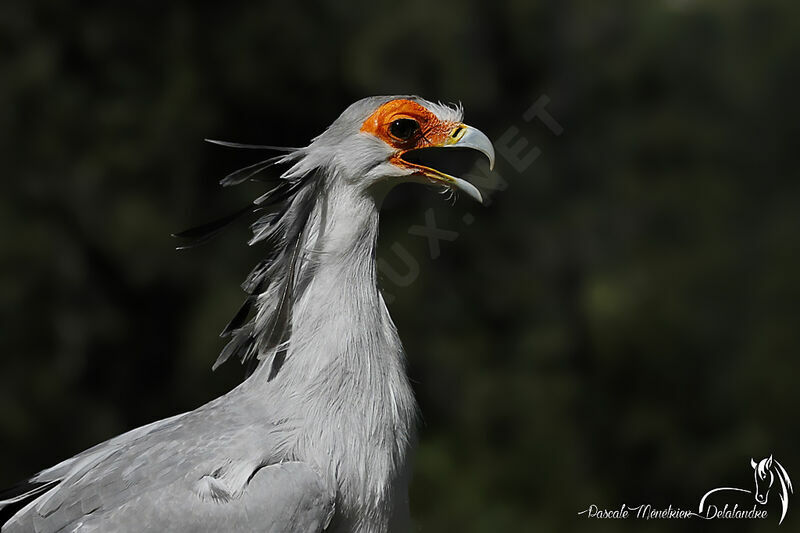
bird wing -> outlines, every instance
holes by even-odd
[[[240,404],[231,410],[223,401],[138,429],[104,443],[39,474],[31,481],[54,484],[27,504],[3,526],[2,533],[30,532],[47,533],[71,531],[321,531],[332,515],[334,493],[311,466],[300,462],[279,463],[277,455],[287,430],[287,421],[272,424],[255,421]]]
[[[3,533],[31,532],[46,533],[67,531],[76,533],[111,532],[178,532],[195,533],[216,532],[320,533],[328,526],[334,511],[334,493],[328,489],[321,475],[304,462],[285,462],[267,466],[255,471],[245,491],[235,499],[198,498],[196,492],[182,483],[172,483],[153,490],[143,492],[114,508],[91,510],[78,503],[71,506],[81,510],[74,519],[56,521],[31,512],[17,519],[18,515],[2,529]]]

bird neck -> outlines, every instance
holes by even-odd
[[[286,410],[282,418],[298,420],[299,428],[288,455],[317,462],[339,486],[340,509],[350,531],[373,530],[363,525],[370,521],[380,524],[407,520],[407,459],[414,437],[416,406],[405,369],[405,358],[399,338],[377,285],[376,252],[381,195],[357,192],[341,183],[326,190],[315,206],[303,244],[300,283],[306,283],[292,309],[290,338],[282,369],[270,380],[269,364],[262,364],[251,378],[266,387],[264,399],[275,407]]]
[[[336,179],[321,194],[309,218],[308,226],[302,238],[297,296],[292,308],[290,342],[281,372],[284,385],[296,389],[314,386],[315,381],[330,382],[333,374],[357,376],[386,365],[402,367],[404,358],[400,342],[377,285],[376,256],[380,204],[386,191],[361,191],[341,179]],[[271,374],[269,365],[262,365],[257,372]]]

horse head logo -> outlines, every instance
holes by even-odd
[[[775,484],[781,506],[781,515],[779,521],[779,525],[783,522],[788,510],[789,495],[793,493],[793,488],[788,474],[781,464],[771,456],[757,462],[751,458],[750,464],[754,472],[755,490],[733,487],[720,487],[709,490],[700,500],[699,513],[702,514],[708,507],[708,501],[711,496],[723,492],[728,492],[753,494],[757,504],[763,505],[767,504],[770,491]]]
[[[789,495],[794,491],[788,474],[781,464],[770,455],[770,456],[757,462],[751,458],[751,466],[754,470],[755,488],[754,494],[756,502],[763,505],[767,503],[770,490],[777,479],[779,483],[779,492],[778,496],[781,502],[782,512],[779,524],[783,521],[788,509],[788,503]]]
[[[775,477],[772,471],[773,463],[772,454],[767,458],[763,459],[757,463],[751,458],[750,463],[754,471],[755,485],[755,499],[760,504],[766,504],[768,500],[769,491],[773,485]]]

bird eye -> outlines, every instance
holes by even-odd
[[[409,118],[402,118],[393,121],[389,127],[389,133],[396,138],[404,141],[410,139],[419,129],[419,125],[417,121]]]

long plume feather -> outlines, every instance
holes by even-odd
[[[251,226],[253,235],[248,244],[263,243],[269,247],[268,257],[256,266],[242,285],[247,295],[242,305],[220,334],[230,339],[211,368],[215,369],[231,358],[239,359],[250,372],[263,360],[271,359],[273,364],[270,376],[275,374],[283,359],[277,353],[285,349],[291,328],[292,307],[297,298],[296,291],[300,278],[302,240],[317,197],[319,177],[317,171],[301,164],[306,154],[304,149],[242,144],[207,140],[218,145],[240,148],[283,150],[287,153],[261,161],[233,172],[220,181],[223,186],[239,184],[275,164],[291,164],[289,168],[279,176],[273,178],[273,187],[246,207],[221,219],[174,235],[191,241],[180,248],[190,247],[205,242],[234,221],[249,213],[264,212]]]
[[[299,148],[293,147],[286,147],[267,145],[246,144],[226,141],[211,139],[204,139],[206,142],[226,147],[244,149],[267,150],[289,152],[293,152],[299,150]]]

